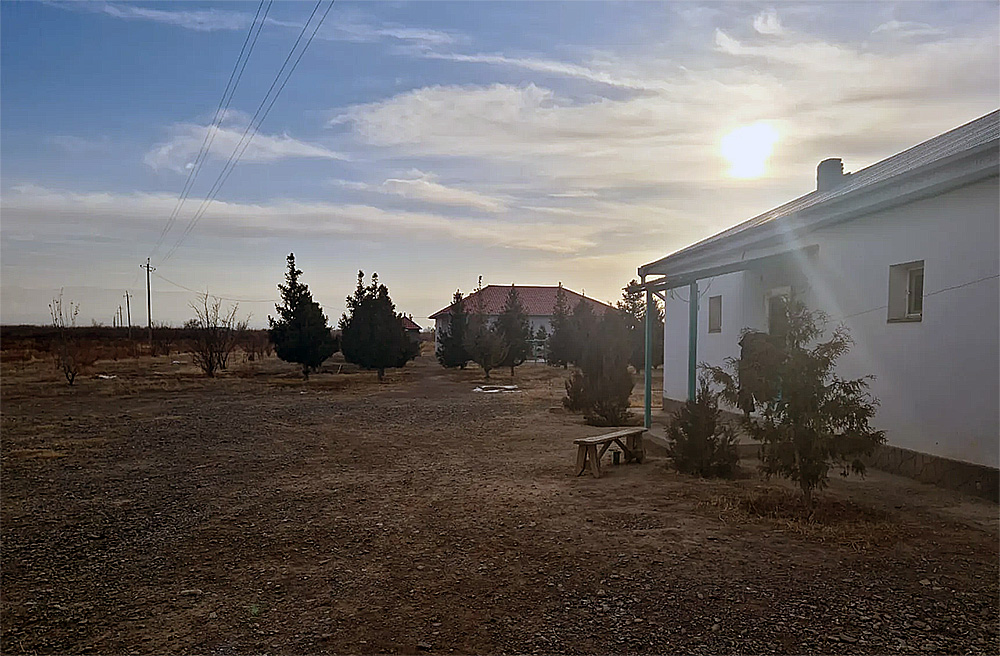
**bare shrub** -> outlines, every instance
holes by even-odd
[[[243,335],[241,341],[241,347],[244,353],[244,361],[251,362],[262,360],[273,352],[273,347],[271,344],[266,331],[254,330],[247,330]]]
[[[90,346],[72,334],[79,311],[79,305],[71,302],[64,306],[61,290],[59,296],[53,300],[49,305],[52,324],[57,332],[57,338],[55,346],[55,356],[57,369],[62,371],[69,385],[73,385],[78,374],[96,361],[96,354]]]
[[[191,344],[193,362],[208,376],[212,378],[219,369],[225,369],[231,354],[239,342],[242,334],[246,329],[249,318],[237,320],[238,303],[223,313],[221,306],[221,300],[217,299],[210,303],[208,294],[201,294],[198,302],[189,304],[197,316],[188,324],[196,332]]]

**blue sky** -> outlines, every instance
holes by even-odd
[[[145,294],[139,264],[152,256],[154,320],[180,324],[191,315],[188,288],[239,299],[255,325],[263,325],[283,275],[285,255],[293,250],[314,294],[335,322],[360,270],[379,272],[400,309],[421,320],[447,303],[455,289],[472,290],[480,274],[486,283],[556,284],[614,301],[637,267],[814,188],[816,162],[837,155],[853,171],[997,108],[1000,95],[997,3],[527,3],[336,3],[245,155],[189,236],[177,241],[247,125],[315,3],[274,2],[227,113],[212,127],[220,97],[259,3],[1,2],[0,12],[0,321],[45,323],[53,294],[81,303],[80,323],[110,322],[125,290]],[[775,139],[762,176],[735,179],[721,151],[722,138],[738,128],[764,124]],[[215,129],[213,146],[176,221],[156,248],[207,131]]]

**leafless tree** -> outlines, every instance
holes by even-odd
[[[62,289],[58,297],[54,298],[49,306],[52,323],[58,334],[56,346],[56,360],[57,368],[62,371],[68,382],[72,387],[78,374],[84,369],[93,364],[96,359],[94,351],[72,334],[80,306],[69,301],[64,307]]]
[[[222,310],[221,300],[215,299],[210,302],[209,294],[200,294],[198,301],[189,304],[197,316],[189,322],[197,334],[192,342],[192,356],[194,361],[208,377],[213,377],[218,370],[226,368],[229,357],[239,342],[240,337],[246,329],[249,318],[237,319],[238,303],[226,311]]]

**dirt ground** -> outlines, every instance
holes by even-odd
[[[378,384],[373,373],[339,372],[335,363],[304,384],[287,363],[238,364],[220,379],[203,379],[182,356],[100,363],[97,370],[116,379],[84,378],[70,389],[47,362],[4,365],[2,379],[2,580],[0,652],[19,653],[692,653],[998,653],[998,510],[995,504],[876,472],[862,479],[834,480],[822,496],[816,522],[800,519],[782,483],[760,481],[749,462],[737,481],[703,481],[674,473],[665,459],[607,468],[604,478],[575,477],[573,438],[603,432],[560,410],[563,371],[527,363],[514,375],[521,392],[477,394],[478,370],[445,371],[426,355]]]

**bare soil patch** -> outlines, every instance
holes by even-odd
[[[573,438],[604,432],[559,409],[564,371],[528,363],[516,370],[517,393],[475,394],[479,371],[445,371],[426,355],[378,383],[374,374],[328,365],[306,383],[278,360],[239,364],[218,379],[202,379],[184,355],[98,363],[96,371],[115,379],[82,378],[70,389],[45,362],[20,362],[2,371],[2,460],[0,651],[7,653],[660,653],[998,653],[998,506],[884,474],[831,483],[812,522],[796,514],[789,486],[759,480],[749,462],[737,481],[705,481],[683,476],[655,457],[643,465],[609,466],[604,478],[575,477]],[[506,384],[510,376],[497,371],[492,382]]]

